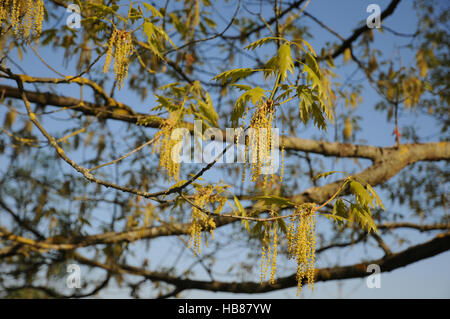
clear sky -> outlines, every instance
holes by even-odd
[[[311,298],[450,298],[450,251],[428,259],[381,275],[381,289],[368,289],[364,278],[337,282],[317,283],[313,294],[306,288],[302,297]],[[369,3],[379,4],[382,10],[391,2],[387,0],[312,0],[306,10],[332,28],[344,37],[348,37],[370,14],[365,11]],[[386,117],[384,113],[374,111],[374,106],[379,100],[378,95],[365,83],[364,76],[357,72],[351,79],[364,85],[363,102],[357,112],[363,115],[363,133],[360,137],[370,144],[385,146],[393,145],[394,139],[392,135],[393,123],[386,123]],[[412,8],[412,1],[403,0],[394,14],[381,24],[403,33],[414,33],[416,25],[416,13]],[[388,55],[395,52],[401,52],[403,64],[412,63],[414,57],[409,51],[399,49],[411,39],[394,38],[390,33],[381,34],[375,31],[375,44],[382,53]],[[276,292],[255,295],[216,293],[201,291],[184,291],[183,296],[191,298],[295,298],[296,288]],[[406,113],[400,115],[403,125],[415,123],[420,135],[430,137],[428,141],[437,140],[438,132],[431,118],[421,117]],[[16,54],[16,61],[29,75],[42,76],[54,76],[30,50],[20,62]],[[143,102],[128,90],[124,89],[114,96],[120,101],[124,101],[140,112],[148,112],[154,100],[150,97]],[[61,53],[45,47],[40,53],[48,61],[52,61],[52,66],[66,75],[76,74],[71,64],[66,68],[62,63]],[[326,40],[336,40],[327,31],[319,27],[306,17],[302,17],[310,27],[315,39],[310,41],[314,48],[320,48]],[[343,264],[350,264],[351,260],[363,257],[366,251],[355,248],[346,255],[329,254],[326,258],[336,258]],[[170,245],[175,245],[175,240],[165,240],[165,244],[158,250],[152,249],[156,259],[165,257]],[[351,64],[338,70],[343,83],[355,71],[356,66]],[[236,5],[231,1],[219,10],[224,17],[232,16]],[[117,298],[126,297],[122,290],[113,287],[102,296]],[[419,242],[430,238],[409,230],[413,242]],[[68,86],[64,94],[76,96],[80,93],[76,86]],[[342,63],[342,57],[335,61],[339,67]],[[124,129],[124,124],[117,124],[118,129]],[[272,16],[271,12],[265,12],[266,17]],[[213,170],[210,174],[218,174]]]

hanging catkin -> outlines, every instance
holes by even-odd
[[[119,30],[115,29],[112,34],[108,42],[108,49],[107,49],[105,62],[103,70],[104,74],[108,72],[113,58],[114,58],[114,68],[115,78],[117,85],[119,89],[123,87],[124,78],[125,80],[128,74],[129,58],[133,51],[133,47],[131,33],[124,30]]]

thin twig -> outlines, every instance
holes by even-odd
[[[96,166],[92,168],[88,169],[88,172],[99,169],[99,168],[107,166],[118,162],[128,157],[136,152],[137,152],[144,148],[145,146],[150,145],[156,141],[159,137],[158,135],[158,137],[154,137],[154,138],[150,140],[145,143],[134,149],[128,153],[112,161]]]

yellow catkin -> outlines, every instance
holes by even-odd
[[[272,234],[273,242],[273,248],[272,261],[271,270],[270,283],[273,284],[275,283],[276,266],[277,258],[278,238],[276,223],[274,223],[272,229],[273,236]]]
[[[16,37],[24,40],[29,41],[34,37],[37,41],[41,33],[44,16],[45,6],[43,0],[2,0],[0,3],[0,23],[7,23],[9,17],[9,22]]]
[[[216,226],[214,219],[203,211],[201,210],[207,210],[212,202],[223,202],[224,198],[222,197],[213,196],[214,188],[212,187],[206,187],[204,188],[200,188],[197,193],[194,197],[192,210],[191,215],[191,219],[190,234],[191,238],[188,247],[193,249],[193,250],[196,255],[200,255],[201,251],[201,234],[204,229],[209,229],[211,235],[214,237],[214,230]]]
[[[284,170],[284,161],[285,153],[284,155],[285,151],[284,146],[283,144],[281,147],[281,160],[280,177],[280,182],[281,184],[283,180]]]
[[[294,232],[294,223],[292,223],[288,230],[288,234],[289,256],[295,259],[297,264],[297,273],[296,277],[298,284],[297,294],[299,294],[302,288],[304,279],[312,290],[314,287],[314,282],[315,270],[314,266],[315,260],[315,244],[316,246],[315,231],[316,223],[314,210],[308,210],[304,211],[296,212],[300,215],[296,218],[298,224]]]
[[[177,139],[172,139],[171,134],[172,130],[167,130],[169,131],[164,132],[162,138],[161,144],[160,159],[160,168],[164,168],[170,182],[171,180],[178,181],[179,179],[179,170],[180,166],[179,162],[179,158],[174,158],[174,155],[172,151],[176,145],[180,141]]]
[[[244,163],[242,171],[242,183],[246,182],[245,181],[247,164],[247,160],[248,156],[247,157],[249,147],[248,146],[248,139],[247,139],[244,134],[244,157],[243,159]],[[248,110],[247,108],[244,112],[243,117],[244,124],[247,116]],[[239,143],[239,139],[240,137],[239,135],[236,141],[237,145]]]
[[[113,58],[113,51],[117,36],[117,34],[116,30],[114,30],[108,42],[108,44],[103,72],[106,73],[109,71],[109,68]]]
[[[0,23],[3,23],[3,21],[7,20],[9,8],[9,0],[0,0]]]
[[[161,125],[160,130],[156,135],[156,140],[153,145],[153,153],[158,152],[160,153],[159,162],[160,169],[163,169],[165,174],[168,178],[169,181],[179,181],[180,168],[181,156],[181,148],[176,148],[177,144],[181,142],[183,136],[178,136],[178,138],[172,138],[172,132],[176,127],[177,117],[178,117],[176,113],[171,113],[168,119]]]
[[[266,232],[265,237],[266,235],[267,240],[265,243],[267,248],[267,252],[266,261],[264,272],[264,278],[266,278],[268,273],[269,265],[271,264],[272,252],[272,248],[270,242],[271,242],[270,237],[270,232],[267,233],[267,229],[266,227]]]
[[[265,225],[264,230],[262,241],[261,253],[260,278],[261,284],[268,275],[270,267],[270,274],[269,283],[274,284],[275,282],[276,267],[278,248],[278,241],[277,226],[275,222],[269,225]]]
[[[126,79],[128,74],[129,58],[133,51],[133,46],[131,33],[124,30],[119,30],[115,29],[112,34],[108,42],[108,46],[106,56],[103,72],[107,73],[113,58],[114,58],[114,65],[113,67],[118,88],[121,89],[123,86],[124,79]]]
[[[13,29],[15,34],[18,35],[20,22],[20,11],[21,1],[17,0],[13,0],[11,12],[11,25]]]
[[[310,220],[310,225],[311,225],[310,229],[309,238],[310,238],[309,243],[309,262],[307,274],[307,279],[308,285],[312,290],[314,289],[315,269],[314,265],[315,263],[315,257],[316,239],[315,232],[316,222],[316,218],[314,210],[309,216]]]
[[[293,217],[291,220],[291,223],[288,229],[287,234],[288,251],[288,255],[290,259],[293,255],[294,241],[295,223],[294,224],[295,219]]]
[[[251,163],[252,181],[257,181],[260,175],[263,173],[267,174],[264,179],[263,186],[266,187],[268,180],[268,174],[273,172],[273,155],[271,154],[272,142],[272,124],[274,120],[274,110],[272,101],[268,101],[262,104],[261,104],[253,115],[251,119],[249,128],[253,130],[251,130],[249,145],[251,150],[251,157],[249,160]],[[261,172],[264,165],[265,171]]]
[[[261,285],[263,282],[265,277],[264,274],[264,269],[266,254],[266,248],[264,243],[264,241],[262,245],[261,260],[261,268],[260,273],[261,273],[260,277]]]
[[[304,276],[305,256],[304,252],[306,244],[306,237],[305,239],[306,231],[306,226],[305,219],[301,217],[297,230],[295,248],[295,257],[297,264],[297,273],[296,278],[298,283],[298,287],[297,294],[301,291],[302,285],[302,281]]]

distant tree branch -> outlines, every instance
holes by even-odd
[[[114,273],[142,276],[153,281],[162,281],[175,286],[180,290],[195,289],[236,293],[261,293],[283,289],[297,286],[296,274],[280,278],[273,284],[266,282],[262,284],[258,282],[229,282],[211,281],[193,280],[185,278],[171,276],[165,273],[155,272],[141,268],[123,264],[111,266],[94,260],[88,259],[78,254],[74,257],[80,263],[95,267],[99,267]],[[427,242],[410,247],[402,251],[388,255],[381,259],[371,260],[348,266],[317,269],[315,275],[315,282],[359,278],[367,276],[367,266],[371,264],[376,264],[380,266],[382,272],[388,272],[411,264],[418,261],[435,256],[450,249],[450,233],[439,234],[439,235]]]
[[[70,97],[62,96],[46,92],[36,92],[24,90],[25,95],[30,102],[45,105],[50,105],[69,109],[93,116],[136,124],[141,119],[146,118],[148,121],[146,127],[159,128],[165,119],[141,113],[125,114],[122,112],[116,112],[108,105],[99,105],[94,103],[83,101]],[[366,158],[375,161],[380,159],[384,156],[386,152],[395,151],[396,147],[381,147],[341,143],[303,139],[291,136],[280,136],[280,147],[284,146],[284,150],[293,150],[321,154],[326,156]],[[17,88],[5,85],[0,85],[0,91],[3,96],[18,99],[22,98]],[[445,150],[449,150],[449,142],[442,142],[438,145]],[[188,130],[193,131],[193,123],[183,123]],[[117,102],[117,104],[124,105],[122,109],[127,110],[132,108],[121,103]],[[419,148],[423,145],[428,144],[410,144],[415,148]],[[227,137],[224,131],[223,138]],[[423,148],[429,149],[429,146]]]

